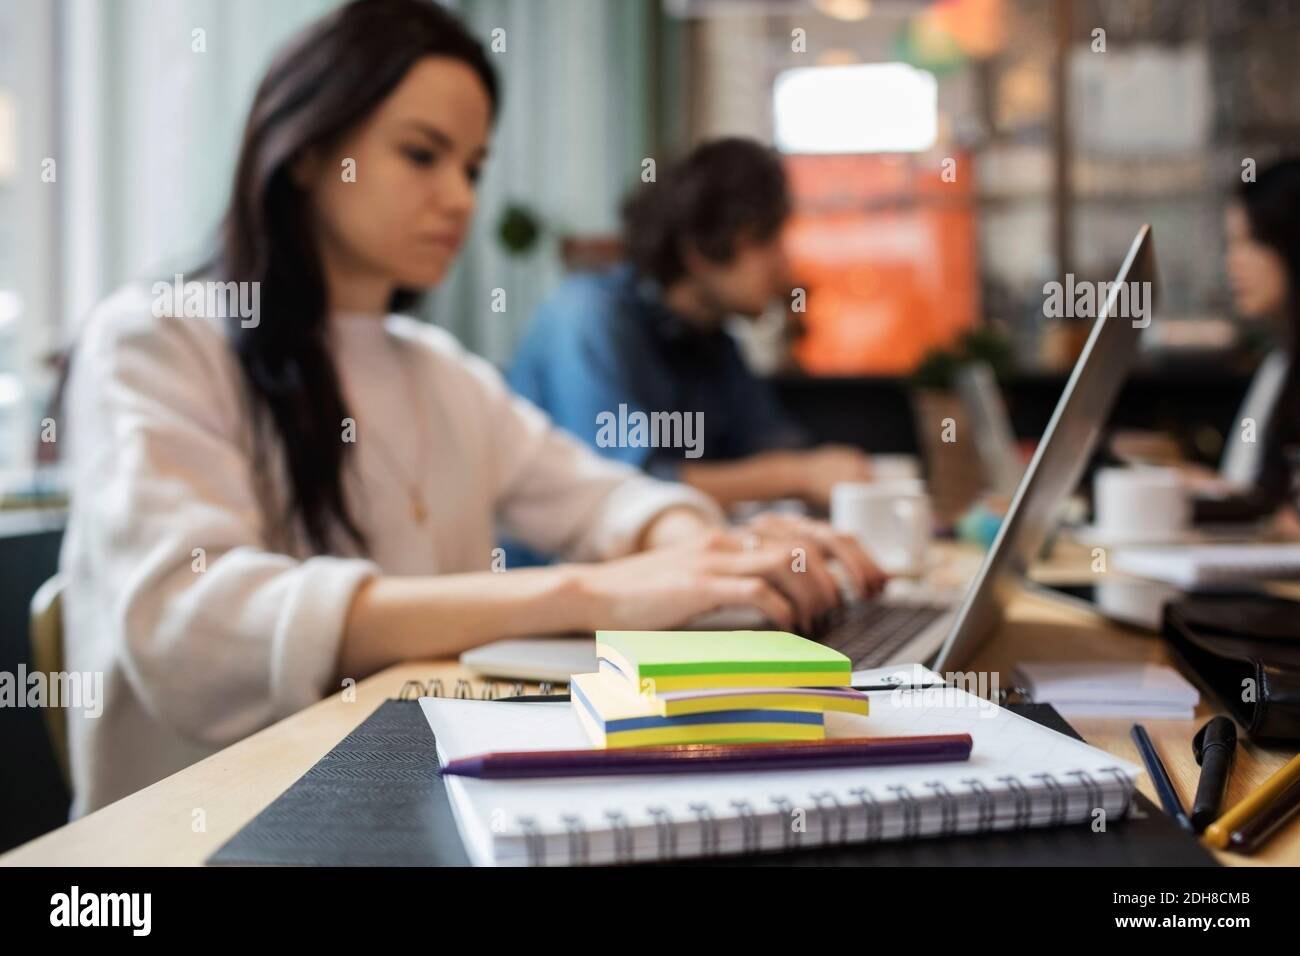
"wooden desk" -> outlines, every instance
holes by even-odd
[[[170,777],[1,856],[4,865],[199,865],[249,820],[269,804],[387,698],[398,694],[406,681],[439,678],[449,694],[467,674],[455,663],[433,662],[395,666],[358,684],[352,703],[336,694]],[[1011,686],[1010,674],[1017,661],[1036,659],[1091,659],[1168,662],[1161,640],[1115,627],[1088,613],[1026,593],[1012,604],[1005,627],[967,669],[997,671],[1002,686]],[[1204,698],[1193,721],[1145,721],[1186,804],[1194,790],[1199,771],[1189,747],[1194,732],[1216,709]],[[1231,804],[1245,796],[1293,755],[1287,751],[1261,748],[1246,742],[1240,747],[1228,798]],[[1135,763],[1141,763],[1128,735],[1131,720],[1073,720],[1073,724],[1090,743]],[[1253,858],[1219,853],[1221,861],[1235,865],[1300,864],[1300,821],[1294,821]],[[206,830],[195,833],[192,824],[196,808],[205,811]],[[1155,792],[1144,774],[1139,788],[1155,801]]]
[[[1016,664],[1023,660],[1091,660],[1171,662],[1162,638],[1108,624],[1089,611],[1077,610],[1047,598],[1025,593],[1009,609],[1008,620],[996,639],[985,646],[966,670],[998,672],[1001,686],[1011,687],[1010,676]],[[1201,688],[1201,700],[1193,720],[1143,720],[1185,804],[1189,807],[1200,774],[1191,749],[1192,736],[1206,720],[1223,710]],[[1294,751],[1260,747],[1241,737],[1226,802],[1229,807],[1249,794],[1294,755]],[[1143,763],[1130,737],[1131,719],[1071,718],[1070,723],[1089,743],[1139,766]],[[1215,852],[1221,862],[1231,865],[1300,865],[1300,820],[1294,820],[1253,857]],[[1159,800],[1147,774],[1140,775],[1138,789],[1159,806]]]

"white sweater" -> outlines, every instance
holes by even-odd
[[[368,555],[311,556],[297,540],[275,541],[271,517],[280,513],[288,490],[278,450],[257,456],[242,375],[218,319],[153,317],[148,286],[120,290],[96,310],[77,345],[65,408],[73,503],[62,555],[67,670],[103,673],[103,715],[68,711],[75,817],[124,796],[292,713],[330,693],[345,616],[357,585],[374,573],[416,575],[491,569],[498,526],[529,545],[582,560],[627,554],[649,520],[669,505],[687,504],[717,516],[710,500],[682,486],[660,483],[598,456],[552,426],[541,411],[513,395],[490,364],[463,351],[449,334],[405,317],[338,317],[332,322],[334,349],[355,438],[344,486],[353,514],[369,541]],[[413,519],[410,487],[417,480],[429,515],[421,525]]]

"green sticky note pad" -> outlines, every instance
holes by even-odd
[[[643,692],[648,692],[716,687],[811,686],[847,686],[851,679],[851,661],[841,653],[796,635],[778,631],[597,631],[597,655]]]

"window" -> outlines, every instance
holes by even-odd
[[[0,472],[30,467],[51,377],[44,360],[57,337],[58,319],[55,310],[54,208],[57,170],[44,162],[55,155],[53,142],[55,98],[53,40],[57,4],[38,0],[8,0],[0,5]],[[10,482],[0,473],[0,495]]]
[[[937,82],[933,74],[902,63],[877,63],[789,69],[776,76],[773,95],[775,142],[780,151],[797,154],[832,153],[920,152],[931,148],[937,136]]]

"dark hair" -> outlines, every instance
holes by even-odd
[[[1273,506],[1294,491],[1294,476],[1285,450],[1300,442],[1300,159],[1286,159],[1259,171],[1254,182],[1243,182],[1239,188],[1238,198],[1245,212],[1252,238],[1274,249],[1283,261],[1287,276],[1287,300],[1284,306],[1283,344],[1289,359],[1286,375],[1270,414],[1263,441],[1264,455],[1257,483]]]
[[[260,316],[246,328],[237,318],[229,323],[229,337],[255,405],[258,436],[263,434],[262,418],[269,417],[282,447],[291,490],[285,521],[298,517],[310,545],[317,552],[330,552],[335,525],[364,549],[365,539],[348,510],[342,475],[348,444],[339,439],[347,410],[327,341],[328,303],[325,279],[306,195],[291,181],[290,165],[309,148],[331,144],[365,118],[399,84],[412,66],[423,57],[448,57],[467,63],[484,83],[495,113],[498,97],[496,78],[482,47],[455,17],[431,0],[356,0],[311,25],[279,53],[257,90],[244,131],[229,207],[224,220],[217,253],[209,269],[228,281],[260,281]],[[395,311],[411,307],[419,295],[415,290],[397,290],[389,307]]]
[[[691,249],[713,262],[724,263],[733,258],[739,240],[766,241],[776,234],[789,216],[790,206],[786,177],[779,155],[773,150],[749,139],[725,138],[701,144],[656,179],[633,192],[623,203],[624,243],[626,253],[637,273],[667,286],[686,274],[685,253]]]
[[[1245,212],[1252,237],[1273,249],[1282,259],[1287,273],[1288,299],[1284,307],[1286,312],[1285,344],[1294,365],[1300,348],[1300,159],[1287,159],[1259,170],[1254,182],[1244,182],[1239,186],[1238,197]]]

